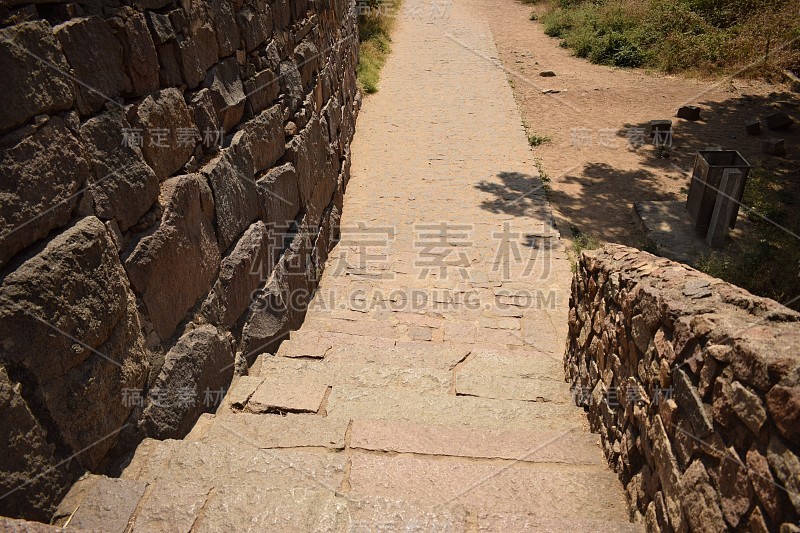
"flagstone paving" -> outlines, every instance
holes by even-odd
[[[184,441],[144,441],[119,480],[93,477],[82,483],[103,486],[105,512],[89,497],[79,498],[79,485],[61,507],[78,506],[69,526],[104,529],[102,524],[130,523],[132,531],[639,531],[639,525],[630,524],[621,485],[605,462],[596,437],[589,433],[585,414],[572,403],[562,364],[571,276],[570,263],[551,221],[551,214],[507,80],[499,68],[491,31],[471,0],[454,0],[444,13],[430,13],[430,3],[406,0],[378,93],[365,100],[353,146],[352,178],[346,190],[341,243],[331,252],[316,297],[301,328],[273,354],[261,355],[248,376],[238,378],[215,415],[204,415]],[[107,505],[119,495],[120,506]]]

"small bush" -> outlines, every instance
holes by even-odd
[[[359,54],[359,63],[357,68],[358,80],[362,90],[368,94],[377,93],[380,72],[390,52],[391,46],[390,35],[395,22],[392,10],[380,9],[385,0],[369,0],[366,5],[374,8],[368,12],[360,13],[358,23],[360,47]],[[395,12],[399,7],[399,2],[385,2],[393,7]]]

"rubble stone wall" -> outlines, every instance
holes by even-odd
[[[633,519],[645,521],[648,531],[795,531],[800,509],[800,315],[769,299],[755,297],[744,290],[667,259],[622,246],[609,245],[601,250],[582,253],[573,281],[565,366],[578,405],[586,407],[592,429],[600,434],[604,453],[624,484]]]
[[[74,2],[0,1],[0,290],[0,496],[0,515],[46,520],[79,472],[110,470],[143,437],[178,438],[187,433],[201,412],[214,409],[231,377],[259,353],[274,350],[287,332],[301,324],[307,299],[296,295],[313,291],[329,251],[336,242],[344,192],[349,176],[350,144],[360,103],[356,82],[358,42],[353,0],[78,0]]]

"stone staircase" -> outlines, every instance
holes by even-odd
[[[638,525],[626,523],[627,511],[618,480],[605,464],[596,437],[588,432],[584,411],[574,407],[559,358],[527,346],[437,343],[409,340],[410,324],[361,320],[346,313],[312,310],[302,328],[282,344],[276,355],[260,355],[249,375],[237,379],[215,415],[203,415],[185,440],[144,440],[119,480],[92,475],[78,482],[58,510],[62,525],[69,516],[69,529],[121,531],[570,531],[580,530],[639,531]],[[425,320],[422,314],[407,320]]]

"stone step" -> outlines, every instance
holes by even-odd
[[[578,519],[625,521],[627,517],[627,508],[620,484],[614,473],[604,467],[526,463],[517,461],[478,461],[454,457],[379,454],[354,451],[350,459],[349,479],[350,496],[383,497],[443,506],[461,505],[469,509],[495,513],[528,514],[542,519],[567,521]]]
[[[100,475],[88,474],[77,481],[62,500],[54,515],[54,522],[61,526],[68,523],[70,530],[91,530],[124,533],[141,498],[145,494],[146,483],[132,479],[112,478]]]
[[[479,432],[468,428],[427,425],[410,422],[363,420],[352,420],[350,428],[348,446],[353,449],[395,453],[410,453],[421,455],[500,459],[540,463],[552,463],[597,466],[606,469],[606,463],[599,444],[599,436],[578,431],[559,431],[484,429]]]
[[[403,421],[410,423],[479,429],[574,430],[588,428],[588,423],[583,412],[576,407],[564,404],[483,398],[478,397],[428,394],[402,389],[377,389],[340,386],[332,389],[326,408],[328,417],[361,420]]]

